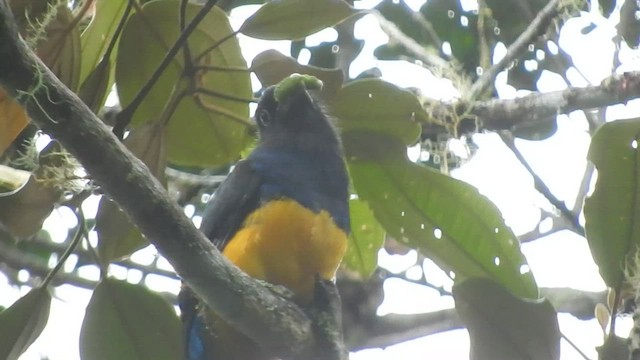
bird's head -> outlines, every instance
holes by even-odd
[[[315,82],[308,77],[300,76],[296,77],[292,76],[273,86],[266,88],[259,102],[254,117],[259,129],[260,137],[260,145],[268,147],[295,147],[301,150],[327,146],[331,147],[340,144],[331,120],[325,112],[314,92],[320,89],[322,83],[314,77]]]

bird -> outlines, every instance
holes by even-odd
[[[267,88],[259,100],[254,117],[260,137],[255,148],[248,157],[237,164],[206,205],[200,229],[229,260],[249,275],[272,284],[286,287],[292,292],[294,301],[300,305],[309,305],[312,301],[316,276],[329,280],[333,279],[346,250],[350,230],[349,207],[349,182],[340,139],[333,120],[327,113],[316,91],[321,87],[321,81],[308,76],[293,76]],[[179,297],[185,336],[186,360],[253,360],[270,359],[250,340],[230,327],[207,309],[185,285]]]

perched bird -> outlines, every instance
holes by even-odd
[[[297,302],[303,306],[312,300],[316,274],[326,279],[333,278],[345,252],[350,228],[348,201],[348,177],[343,159],[341,143],[331,121],[308,88],[318,87],[319,79],[302,77],[285,79],[280,85],[267,88],[263,94],[254,116],[259,128],[259,143],[247,159],[238,163],[232,172],[219,188],[205,209],[201,230],[231,261],[249,275],[276,285],[285,286],[293,292]],[[208,312],[185,286],[180,296],[183,321],[185,327],[187,360],[244,360],[269,359],[249,339],[233,330],[219,318]]]

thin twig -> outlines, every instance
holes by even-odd
[[[527,47],[530,43],[546,29],[549,23],[559,12],[559,7],[561,0],[552,0],[540,11],[536,17],[527,28],[509,47],[504,57],[497,63],[487,70],[483,72],[482,76],[473,84],[468,94],[468,98],[474,100],[478,98],[485,90],[489,88],[498,74],[509,66]]]
[[[580,223],[578,217],[572,211],[568,209],[565,203],[556,198],[544,182],[530,166],[515,144],[513,136],[509,133],[503,132],[498,133],[505,144],[513,153],[534,179],[534,186],[551,204],[557,208],[560,212],[572,225],[575,232],[582,236],[585,235],[584,229]]]
[[[203,99],[204,94],[200,95],[196,94],[195,99],[198,104],[205,109],[211,112],[225,116],[231,120],[238,123],[251,128],[255,127],[255,123],[228,110],[214,104],[207,102]]]
[[[419,60],[423,62],[425,65],[439,69],[445,68],[451,65],[446,60],[426,50],[424,46],[418,43],[413,39],[405,34],[392,22],[388,20],[380,13],[375,13],[381,28],[389,37],[393,41],[400,45]]]
[[[243,103],[252,103],[252,102],[256,103],[259,99],[251,98],[244,98],[222,93],[212,90],[204,88],[198,88],[193,92],[195,93],[223,99]]]
[[[128,2],[124,12],[118,24],[109,44],[108,45],[106,50],[103,56],[103,59],[109,59],[111,54],[117,43],[119,38],[133,7],[132,3],[135,1],[131,0]]]
[[[235,37],[236,36],[240,33],[240,30],[231,33],[225,36],[207,48],[195,57],[194,62],[197,63],[201,61],[203,57],[213,50],[217,48],[222,44],[230,39]]]
[[[195,66],[194,70],[199,71],[210,71],[231,72],[251,72],[251,70],[245,67],[239,67],[227,66],[225,67],[221,66],[203,65],[201,66]]]
[[[590,360],[590,359],[580,348],[563,333],[561,331],[561,336],[570,346],[574,348],[574,350],[580,354],[585,360]]]
[[[412,19],[422,27],[429,38],[434,44],[438,49],[442,49],[444,43],[435,30],[435,29],[430,21],[426,19],[422,13],[418,11],[411,11],[410,14]],[[448,56],[452,59],[454,59],[453,54]]]
[[[75,213],[77,218],[78,223],[76,231],[72,240],[69,245],[65,251],[61,256],[58,262],[54,268],[48,273],[44,280],[42,284],[43,287],[47,287],[51,282],[53,278],[59,271],[62,267],[68,258],[74,251],[78,245],[84,237],[85,222],[85,218],[83,212],[81,208],[77,208]]]
[[[183,45],[184,65],[184,72],[187,77],[192,77],[194,70],[193,62],[189,45],[188,41],[185,41]],[[190,0],[180,0],[179,21],[180,31],[183,33],[186,25],[186,11],[189,1]]]
[[[131,120],[133,115],[165,70],[171,63],[178,52],[181,49],[188,38],[216,3],[218,0],[208,0],[180,35],[169,50],[148,81],[143,86],[129,105],[120,112],[116,118],[116,123],[113,129],[115,135],[122,139],[124,134],[124,130]]]
[[[479,0],[478,3],[479,8],[478,15],[477,27],[477,31],[479,38],[479,61],[481,68],[488,68],[491,64],[490,48],[485,29],[486,29],[486,21],[489,18],[490,10],[484,0]]]

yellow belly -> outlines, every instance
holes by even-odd
[[[282,285],[293,291],[301,302],[310,301],[313,292],[314,280],[316,273],[327,280],[333,278],[346,250],[347,236],[334,222],[328,212],[322,211],[315,213],[292,200],[279,200],[269,202],[251,214],[245,221],[241,230],[237,232],[224,249],[223,254],[249,275],[277,285]]]

